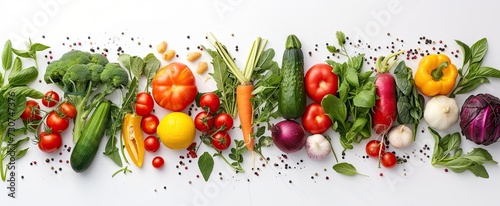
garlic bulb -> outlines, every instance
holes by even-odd
[[[424,112],[424,118],[430,127],[437,130],[446,130],[458,121],[459,117],[459,108],[457,103],[455,99],[443,95],[439,95],[430,99],[427,103]]]
[[[391,146],[395,148],[403,148],[409,146],[413,141],[413,135],[412,130],[408,127],[404,125],[400,125],[396,127],[394,127],[389,131],[388,136],[388,140]]]
[[[319,134],[315,134],[310,136],[309,136],[306,141],[306,148],[307,154],[310,158],[318,160],[322,160],[332,151],[330,143],[323,135]]]

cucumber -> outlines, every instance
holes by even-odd
[[[106,100],[100,103],[97,107],[92,115],[85,125],[85,127],[82,132],[81,136],[74,147],[70,157],[70,163],[73,170],[78,173],[81,173],[88,169],[92,162],[96,154],[100,144],[101,140],[104,136],[107,123],[110,120],[111,102]]]
[[[298,119],[303,115],[306,107],[306,96],[304,80],[304,57],[301,48],[301,44],[298,38],[294,34],[287,36],[286,44],[286,48],[283,55],[281,74],[282,80],[280,84],[280,91],[278,99],[278,109],[282,117],[289,120]]]

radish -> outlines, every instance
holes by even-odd
[[[376,64],[377,73],[375,81],[377,99],[374,106],[372,116],[372,128],[378,135],[382,135],[387,133],[391,127],[394,121],[396,121],[397,115],[396,83],[393,75],[389,73],[390,70],[397,60],[397,55],[401,54],[405,51],[400,51],[385,57],[382,56],[377,59]],[[389,59],[393,58],[394,56],[395,61],[388,63]]]

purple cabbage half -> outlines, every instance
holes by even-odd
[[[489,145],[497,141],[500,137],[500,99],[490,94],[470,95],[465,101],[461,109],[460,120],[460,126],[463,134],[467,139],[472,141],[477,144]]]

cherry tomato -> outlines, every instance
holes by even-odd
[[[206,111],[212,113],[216,113],[220,106],[220,99],[215,93],[209,92],[204,94],[200,97],[200,106]]]
[[[157,116],[153,114],[147,114],[146,116],[142,117],[141,123],[141,127],[143,131],[147,134],[152,134],[156,133],[158,125],[159,125],[159,120]]]
[[[159,149],[160,145],[160,143],[157,137],[153,136],[148,136],[144,141],[144,146],[146,150],[146,151],[151,152],[155,152]]]
[[[383,144],[378,140],[372,140],[368,142],[365,148],[367,155],[374,158],[378,158],[380,153],[380,155],[385,153],[385,148]]]
[[[213,126],[214,120],[212,114],[205,111],[199,112],[196,116],[194,121],[196,129],[197,129],[202,132],[206,132],[210,130]]]
[[[50,153],[58,150],[62,145],[62,139],[60,134],[58,133],[52,133],[48,134],[44,132],[42,132],[41,134],[40,132],[39,139],[40,137],[38,144],[39,149],[45,152]]]
[[[25,109],[20,117],[21,117],[22,120],[30,122],[34,120],[41,120],[42,118],[40,115],[40,108],[39,103],[33,100],[27,100]]]
[[[214,121],[214,125],[218,131],[221,127],[223,131],[229,131],[233,126],[234,121],[232,117],[229,114],[225,113],[219,113],[221,114],[217,114]]]
[[[221,151],[225,150],[230,147],[231,142],[231,138],[229,134],[227,132],[223,131],[219,131],[212,136],[212,142],[211,140],[212,145],[216,150]]]
[[[77,111],[74,105],[68,102],[65,102],[61,104],[58,109],[59,111],[59,115],[60,113],[62,117],[68,119],[72,119],[76,117],[77,113]]]
[[[50,90],[52,91],[48,91],[42,99],[42,104],[46,107],[53,107],[59,102],[60,98],[58,93],[54,91]]]
[[[325,112],[320,103],[314,102],[307,106],[303,116],[302,117],[302,126],[303,124],[305,130],[312,134],[319,134],[323,133],[329,129],[331,127],[332,123],[331,119],[327,116]]]
[[[154,101],[150,94],[146,92],[139,92],[137,96],[137,100],[135,106],[136,113],[141,116],[144,116],[152,112],[154,107]]]
[[[163,167],[164,163],[164,159],[160,156],[157,156],[153,158],[152,163],[153,167],[158,169],[162,167]]]
[[[46,125],[50,128],[53,133],[58,133],[62,132],[68,128],[69,124],[69,120],[61,117],[54,111],[53,111],[51,112],[50,112],[46,119]]]
[[[195,99],[198,92],[195,78],[190,68],[188,68],[185,64],[178,62],[173,62],[158,70],[152,81],[152,93],[155,101],[159,106],[172,111],[181,111],[191,104]]]
[[[316,102],[320,103],[324,96],[328,94],[336,94],[338,90],[338,76],[332,72],[333,67],[327,64],[323,63],[318,63],[320,64],[313,65],[307,72],[304,79],[305,83],[306,92],[309,97]]]
[[[397,159],[395,155],[391,152],[385,152],[381,157],[381,163],[384,167],[388,168],[392,168],[395,167],[396,163],[397,163]]]

